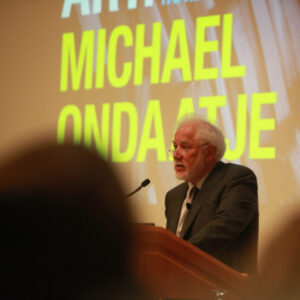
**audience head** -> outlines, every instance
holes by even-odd
[[[128,289],[131,244],[130,213],[124,198],[121,186],[111,167],[96,154],[82,147],[69,145],[45,145],[35,147],[16,156],[0,167],[0,228],[1,232],[0,253],[2,280],[3,287],[0,291],[0,298],[19,299],[23,297],[33,299],[92,299],[87,295],[105,295],[111,299],[126,299],[126,292],[120,297],[113,297]]]
[[[300,259],[299,255],[300,251],[300,245],[299,241],[300,231],[300,214],[291,218],[285,226],[275,233],[270,242],[266,247],[261,258],[259,275],[254,285],[250,294],[247,299],[250,300],[254,299],[261,300],[293,300],[300,299]]]

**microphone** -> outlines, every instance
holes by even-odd
[[[150,181],[148,178],[146,179],[141,183],[141,187],[143,187],[147,186],[150,182]]]
[[[141,189],[146,186],[150,183],[150,181],[148,178],[144,180],[140,185],[140,186],[133,191],[124,197],[127,198],[131,196],[137,192]]]
[[[189,211],[191,209],[192,205],[192,203],[191,202],[187,202],[186,205],[186,207]]]

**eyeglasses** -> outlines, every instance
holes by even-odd
[[[172,155],[177,151],[179,153],[183,154],[187,154],[190,151],[194,149],[200,148],[206,146],[210,144],[207,142],[205,143],[204,143],[195,147],[188,145],[182,145],[178,146],[181,148],[176,147],[176,149],[170,149],[166,152],[170,155]]]

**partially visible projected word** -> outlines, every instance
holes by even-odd
[[[191,2],[198,2],[202,0],[161,0],[161,4],[163,5],[176,4]]]
[[[61,18],[69,18],[71,13],[72,6],[75,5],[80,5],[80,11],[82,16],[84,16],[92,14],[98,14],[102,12],[102,0],[91,0],[93,1],[85,0],[65,0],[64,3],[62,11]],[[108,8],[109,12],[114,12],[119,11],[119,0],[108,0]],[[127,9],[136,9],[137,7],[137,0],[127,0]],[[152,7],[154,1],[152,0],[144,0],[144,7]],[[124,0],[122,0],[123,3]],[[90,4],[91,1],[91,6]]]

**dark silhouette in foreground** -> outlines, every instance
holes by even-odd
[[[130,225],[130,213],[119,182],[111,167],[96,154],[84,148],[70,145],[50,145],[35,147],[16,156],[0,167],[0,264],[1,280],[0,299],[145,299],[139,288],[135,285],[130,272],[130,261],[132,241],[132,234]]]

